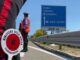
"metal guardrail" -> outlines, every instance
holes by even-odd
[[[49,35],[40,37],[35,39],[36,42],[44,42],[48,43],[61,44],[75,46],[80,47],[80,31],[76,31],[74,32],[62,33],[53,35]]]

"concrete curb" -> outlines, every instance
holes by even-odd
[[[70,56],[70,55],[63,52],[52,49],[50,49],[40,45],[40,44],[37,43],[32,41],[32,43],[33,43],[39,47],[50,52],[60,56],[67,59],[68,60],[80,60],[80,57]]]

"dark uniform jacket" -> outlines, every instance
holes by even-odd
[[[0,41],[1,39],[1,37],[4,31],[10,28],[15,28],[16,22],[17,21],[15,21],[18,14],[22,6],[25,2],[27,0],[0,0]],[[4,56],[4,54],[1,48],[1,41],[0,43],[0,57],[3,56]]]

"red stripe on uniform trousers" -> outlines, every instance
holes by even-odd
[[[0,33],[4,32],[3,31],[3,29],[7,20],[10,9],[11,8],[12,0],[4,0],[4,3],[1,10],[0,15]],[[0,56],[4,57],[5,55],[1,47],[1,41],[0,42]],[[1,37],[0,39],[1,40]]]
[[[4,2],[0,15],[0,33],[4,30],[1,28],[4,28],[6,21],[7,20],[10,9],[11,8],[12,0],[4,0]]]

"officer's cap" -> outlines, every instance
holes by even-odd
[[[29,14],[26,12],[24,12],[24,16],[28,16]]]

